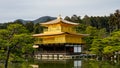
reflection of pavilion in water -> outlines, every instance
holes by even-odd
[[[82,64],[81,60],[75,60],[74,63],[74,68],[81,68]]]
[[[52,61],[54,60],[48,61],[50,60],[46,61],[48,60],[39,60],[39,62],[38,63],[40,68],[81,68],[82,66],[82,61],[80,60],[58,60]]]

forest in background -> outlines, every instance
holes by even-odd
[[[109,16],[91,16],[85,15],[82,19],[81,16],[76,15],[70,16],[72,17],[66,16],[64,19],[72,22],[79,23],[81,24],[79,26],[75,28],[78,33],[89,34],[90,34],[89,36],[84,38],[84,39],[86,43],[84,47],[84,50],[86,50],[82,53],[86,53],[90,54],[93,53],[99,56],[100,57],[105,57],[103,58],[108,59],[112,56],[113,56],[120,51],[120,10],[116,10],[113,14],[112,12]],[[26,23],[22,23],[21,21],[17,20],[13,22],[3,23],[0,24],[0,30],[7,29],[9,28],[7,27],[13,24],[19,24],[23,26],[28,32],[26,33],[31,34],[42,33],[44,27],[40,26],[40,24],[39,23],[35,23],[31,21]],[[2,45],[0,45],[0,47],[4,46]],[[18,49],[20,48],[22,47],[18,47]],[[2,52],[1,50],[0,53]],[[50,21],[49,19],[48,21]],[[3,48],[0,48],[1,49]]]
[[[103,27],[106,31],[106,32],[110,33],[116,30],[119,30],[120,28],[120,18],[119,20],[120,16],[120,10],[116,10],[113,14],[112,12],[109,16],[91,16],[85,15],[82,19],[81,16],[74,15],[70,17],[68,16],[67,15],[64,19],[72,22],[79,23],[80,23],[79,28],[78,26],[77,31],[84,32],[85,30],[88,26],[95,27],[97,29],[103,29]],[[41,33],[42,31],[42,27],[38,24],[40,23],[36,23],[32,21],[29,21],[25,23],[21,22],[23,21],[17,20],[13,22],[1,23],[0,24],[0,29],[6,29],[9,24],[13,24],[16,23],[24,25],[31,33]],[[47,19],[46,18],[46,22],[51,20]]]

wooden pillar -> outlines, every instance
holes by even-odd
[[[54,52],[55,54],[55,49],[56,49],[54,46]]]
[[[66,53],[66,47],[65,45],[64,50]]]

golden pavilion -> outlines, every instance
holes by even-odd
[[[43,23],[40,23],[41,26],[45,26],[44,27],[43,33],[38,34],[34,34],[33,36],[36,40],[34,44],[36,44],[33,46],[36,46],[37,44],[38,49],[36,53],[35,51],[35,57],[39,59],[45,59],[60,58],[58,59],[63,58],[70,58],[74,55],[80,55],[82,51],[82,46],[84,45],[84,41],[81,39],[84,37],[88,35],[89,34],[80,34],[76,32],[75,27],[79,25],[78,23],[75,23],[62,19],[60,15],[57,19],[47,22]]]

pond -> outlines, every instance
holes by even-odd
[[[33,62],[29,62],[17,63],[9,63],[9,67],[7,68],[34,68],[31,66],[40,66],[37,68],[120,68],[120,62],[112,61],[103,61],[89,60],[38,60],[40,61],[36,60],[38,61],[34,60]],[[0,68],[4,68],[2,63],[0,63]]]

